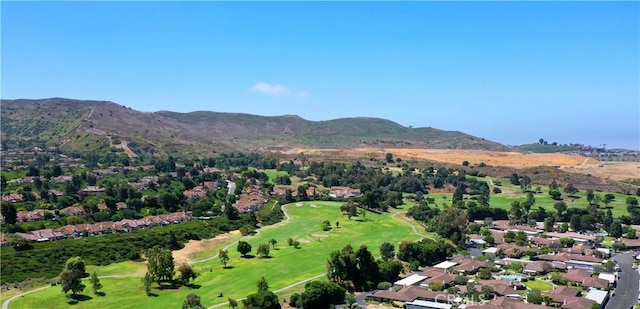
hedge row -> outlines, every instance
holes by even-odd
[[[67,239],[53,242],[35,243],[32,249],[17,252],[14,248],[2,248],[0,263],[2,271],[0,278],[0,284],[20,282],[30,278],[53,278],[59,275],[67,259],[74,256],[80,256],[89,265],[107,265],[111,263],[129,260],[139,260],[143,251],[157,245],[168,248],[172,247],[171,232],[175,235],[175,239],[181,244],[192,239],[206,239],[214,237],[219,234],[237,229],[246,224],[246,220],[229,220],[225,218],[216,218],[205,221],[192,221],[173,225],[157,227],[127,233],[102,235],[76,239]]]

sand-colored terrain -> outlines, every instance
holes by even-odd
[[[476,165],[482,162],[492,166],[502,166],[516,168],[527,168],[539,166],[549,166],[558,167],[566,171],[584,173],[599,177],[617,180],[632,178],[640,178],[640,162],[601,162],[596,159],[577,155],[551,153],[547,154],[528,154],[516,152],[501,152],[481,150],[439,149],[393,148],[364,148],[340,149],[294,148],[284,153],[291,154],[298,154],[303,152],[309,156],[325,156],[363,158],[374,158],[383,159],[387,153],[392,153],[395,158],[428,160],[438,162],[460,164],[464,161],[468,161],[471,165]]]
[[[183,263],[191,263],[193,255],[197,253],[212,250],[216,250],[219,245],[235,236],[241,235],[239,231],[233,231],[228,233],[227,233],[216,236],[215,238],[203,240],[191,240],[185,244],[185,247],[179,250],[173,251],[173,255],[176,266]]]

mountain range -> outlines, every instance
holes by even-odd
[[[108,101],[77,100],[61,98],[4,100],[0,101],[2,139],[6,141],[25,139],[36,139],[43,142],[48,146],[58,146],[62,149],[78,152],[99,150],[111,147],[126,147],[135,153],[176,154],[200,154],[229,151],[275,151],[294,147],[323,148],[384,147],[457,149],[477,149],[503,151],[512,149],[499,143],[472,136],[458,131],[445,131],[430,127],[410,128],[386,119],[357,117],[320,121],[310,121],[294,115],[272,116],[261,116],[248,114],[205,111],[182,113],[168,111],[142,112]]]

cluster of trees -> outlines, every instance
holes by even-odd
[[[86,287],[81,280],[87,276],[85,263],[79,256],[68,258],[62,271],[59,276],[60,280],[59,282],[62,289],[63,294],[67,294],[70,290],[73,297],[84,291]],[[90,276],[89,281],[92,286],[92,290],[93,294],[102,296],[105,294],[100,291],[103,287],[95,271]]]
[[[149,295],[152,281],[160,285],[168,283],[173,286],[178,285],[188,285],[191,280],[194,280],[199,276],[188,263],[183,263],[177,268],[178,274],[176,278],[175,267],[175,263],[172,255],[172,251],[169,249],[157,246],[147,250],[147,272],[142,281],[147,295]]]
[[[300,294],[296,293],[292,294],[289,301],[289,305],[296,308],[313,309],[329,309],[333,305],[341,304],[345,301],[346,289],[335,282],[312,281],[305,284],[305,288],[304,292]]]
[[[393,281],[397,278],[403,267],[401,263],[395,260],[389,259],[390,255],[387,247],[386,259],[375,260],[367,247],[363,245],[356,252],[351,245],[346,245],[342,250],[338,250],[331,252],[327,265],[327,271],[329,279],[333,282],[347,286],[352,286],[356,289],[363,290],[367,290],[377,286],[379,282],[386,281]]]
[[[269,286],[267,281],[265,277],[261,277],[259,281],[256,283],[257,289],[256,293],[248,295],[246,299],[242,300],[243,308],[250,309],[280,309],[281,307],[278,297],[276,294],[269,290]]]
[[[420,266],[430,266],[445,259],[455,252],[455,249],[450,246],[446,242],[429,240],[430,239],[424,239],[417,242],[403,241],[399,246],[397,257],[401,260],[410,263],[412,269],[416,269]]]

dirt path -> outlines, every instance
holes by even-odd
[[[415,234],[424,238],[425,238],[436,241],[435,240],[433,237],[423,234],[422,234],[419,232],[418,231],[414,224],[403,218],[397,218],[396,216],[399,214],[403,214],[403,215],[407,213],[407,211],[400,211],[393,214],[392,217],[400,220],[406,223],[411,226],[412,229]]]

